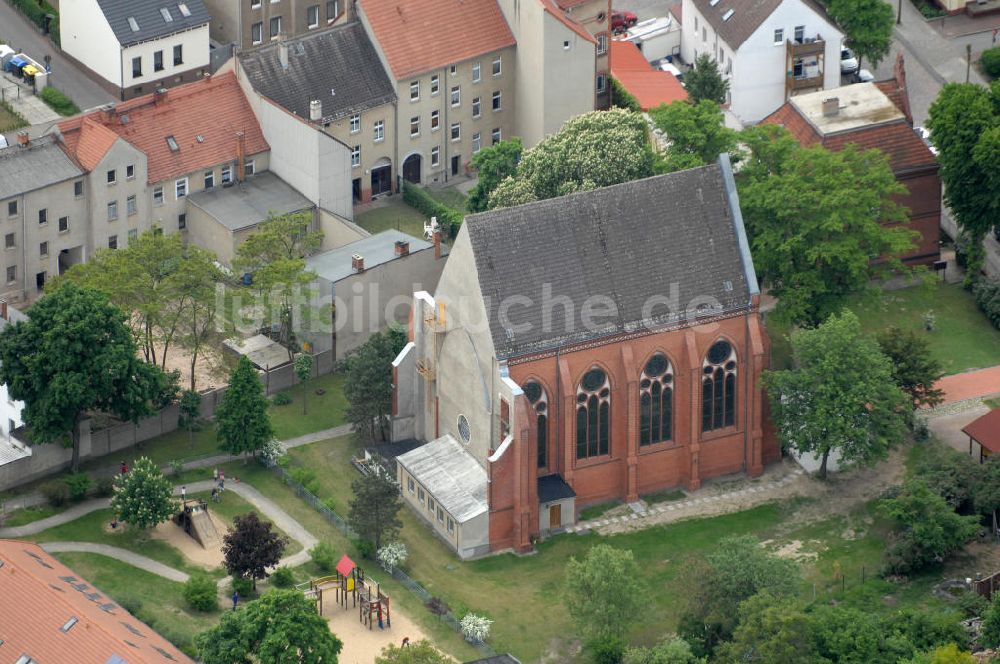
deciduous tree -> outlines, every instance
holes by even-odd
[[[941,90],[937,98],[930,106],[927,125],[931,132],[931,139],[937,150],[945,201],[951,210],[962,233],[969,241],[969,275],[977,274],[983,259],[982,240],[1000,216],[1000,189],[997,185],[996,160],[1000,114],[1000,84],[994,83],[992,88],[966,83],[948,83]]]
[[[743,601],[738,608],[739,622],[731,640],[725,643],[717,650],[716,661],[725,662],[759,661],[764,662],[784,662],[790,664],[811,664],[818,661],[814,648],[811,623],[797,599],[786,597],[776,597],[767,592],[761,592]]]
[[[71,468],[76,473],[80,460],[79,426],[88,411],[107,412],[121,419],[137,422],[139,418],[152,412],[151,403],[158,395],[162,382],[160,369],[137,358],[135,343],[125,323],[125,315],[100,292],[65,282],[60,288],[36,302],[29,311],[27,320],[7,326],[0,335],[0,382],[7,384],[10,397],[25,403],[22,417],[35,443],[60,442],[73,449]]]
[[[375,660],[375,664],[448,664],[452,661],[439,651],[426,638],[402,647],[392,644],[385,646]]]
[[[520,137],[514,137],[483,149],[473,157],[472,163],[477,172],[477,182],[470,192],[466,205],[469,212],[480,212],[488,209],[489,198],[501,181],[515,173],[523,151],[523,147]]]
[[[179,403],[179,409],[181,424],[188,432],[189,446],[193,446],[193,432],[199,418],[201,409],[201,398],[196,392],[189,390],[185,390],[182,394]]]
[[[350,526],[360,537],[373,545],[372,553],[377,552],[386,543],[396,539],[402,526],[398,513],[402,506],[398,483],[377,464],[372,463],[368,474],[354,479],[351,486],[354,496],[350,501],[348,519]]]
[[[693,68],[684,75],[684,82],[691,104],[697,104],[704,99],[719,105],[725,103],[730,86],[729,81],[722,76],[717,61],[708,54],[702,53],[696,57]]]
[[[241,356],[230,378],[229,385],[222,397],[215,414],[216,430],[220,448],[233,455],[254,454],[262,448],[274,435],[273,429],[267,410],[267,402],[260,379],[256,370],[245,356]]]
[[[257,580],[267,578],[267,568],[277,566],[288,542],[287,538],[272,530],[273,526],[271,522],[261,520],[254,511],[242,516],[234,517],[233,525],[223,537],[223,545],[224,563],[230,575],[241,578],[251,578],[255,590]]]
[[[738,133],[725,126],[721,108],[713,101],[704,99],[695,103],[676,101],[668,105],[664,104],[650,110],[649,114],[658,128],[663,131],[670,142],[658,170],[669,172],[715,163],[720,153],[732,153],[736,150]]]
[[[796,368],[782,371],[765,371],[763,382],[770,397],[779,437],[783,445],[802,453],[813,453],[821,458],[819,477],[826,478],[829,456],[836,451],[840,465],[866,464],[885,457],[890,447],[903,440],[910,408],[909,399],[894,383],[890,362],[873,339],[862,332],[859,320],[851,311],[831,317],[816,329],[796,331],[791,338]]]
[[[543,139],[538,145],[524,152],[514,174],[503,180],[490,196],[489,205],[491,209],[593,189],[653,175],[653,154],[650,146],[646,122],[640,114],[617,108],[606,111],[596,111],[577,116],[567,121],[560,131]]]
[[[879,0],[832,0],[828,3],[829,11],[846,34],[847,40],[858,57],[859,67],[863,59],[867,59],[875,68],[888,54],[891,46],[894,18],[892,6]]]
[[[910,396],[915,407],[927,406],[932,407],[943,402],[943,391],[935,385],[943,375],[940,363],[932,356],[928,339],[911,330],[903,330],[895,326],[891,326],[876,336],[881,351],[889,358],[892,375],[896,385]]]
[[[115,477],[111,506],[118,519],[138,528],[144,530],[170,519],[176,510],[176,503],[172,498],[173,486],[156,465],[147,457],[141,457],[134,462],[129,472],[120,474]]]
[[[623,639],[630,624],[634,621],[644,605],[645,588],[641,585],[639,569],[630,550],[618,549],[606,544],[599,544],[590,548],[582,560],[572,556],[566,564],[563,599],[580,635],[589,641],[604,639]]]
[[[705,660],[695,656],[687,642],[679,637],[673,636],[650,648],[642,647],[630,647],[625,650],[622,664],[704,664]]]
[[[195,641],[202,664],[256,664],[266,662],[294,662],[298,664],[336,664],[343,645],[342,641],[332,633],[327,622],[316,610],[315,603],[296,590],[274,590],[249,603],[242,610],[225,612],[216,626],[196,636]]]
[[[892,199],[905,191],[893,174],[883,153],[877,150],[858,151],[852,143],[839,152],[831,152],[820,146],[790,149],[779,131],[769,135],[782,143],[775,152],[764,148],[766,156],[754,164],[751,172],[765,177],[741,177],[739,192],[758,276],[779,301],[775,314],[790,322],[814,326],[843,307],[849,296],[870,290],[874,278],[904,269],[898,258],[912,247],[916,233],[907,227],[907,212]],[[780,166],[771,160],[781,158]]]
[[[301,386],[303,405],[303,415],[307,414],[307,404],[308,388],[305,383],[312,375],[313,361],[312,356],[307,353],[302,353],[295,357],[293,366],[296,377],[299,381]]]

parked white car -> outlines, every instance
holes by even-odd
[[[0,149],[6,148],[10,146],[9,145],[4,135],[0,134]]]
[[[859,63],[851,48],[843,48],[841,52],[841,74],[853,74],[858,71]]]

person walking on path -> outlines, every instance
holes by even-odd
[[[123,460],[120,465],[120,473],[124,475],[128,473],[128,467],[127,463]]]
[[[217,482],[219,478],[219,470],[217,467],[213,469],[213,480]]]
[[[211,493],[211,498],[212,502],[219,502],[218,488],[217,487],[213,487]]]
[[[239,598],[238,591],[234,591],[234,592],[232,596],[232,604],[233,602],[232,611],[236,611],[238,603]]]
[[[181,489],[181,493],[180,491],[182,502],[182,506],[186,506],[186,486],[182,486]]]

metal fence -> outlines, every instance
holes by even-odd
[[[317,497],[296,480],[282,467],[275,463],[269,467],[272,471],[301,498],[308,503],[344,535],[351,539],[355,539],[359,536],[342,517],[328,507]],[[390,575],[421,600],[425,606],[431,604],[437,599],[418,582],[398,568],[394,568]],[[461,634],[461,627],[459,621],[449,610],[438,614],[439,619]],[[493,656],[497,653],[487,644],[481,641],[471,641],[472,645],[486,656]]]

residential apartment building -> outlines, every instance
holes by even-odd
[[[65,0],[61,5],[62,47],[65,53],[98,75],[106,88],[123,100],[203,77],[209,70],[209,14],[201,0]]]
[[[568,118],[602,107],[604,102],[598,103],[608,92],[607,67],[598,71],[597,63],[598,41],[582,24],[565,12],[551,0],[496,0],[517,42],[517,56],[513,63],[507,63],[507,75],[513,74],[516,102],[514,107],[516,132],[529,148],[549,134],[556,133]]]
[[[368,202],[373,194],[390,190],[399,165],[395,86],[384,70],[377,52],[360,23],[352,22],[313,34],[287,40],[279,40],[267,46],[242,53],[238,56],[239,73],[255,91],[296,116],[325,132],[350,149],[352,193],[352,202]]]
[[[681,39],[681,55],[686,62],[692,62],[701,54],[708,54],[718,62],[720,70],[730,83],[729,108],[743,123],[755,123],[776,110],[792,95],[839,87],[841,79],[839,62],[844,36],[823,8],[812,0],[766,0],[750,3],[737,0],[683,0],[682,14],[684,22]]]
[[[582,26],[594,38],[596,46],[595,55],[595,109],[605,109],[610,107],[610,86],[606,80],[610,71],[611,9],[611,0],[557,0],[558,6],[569,19]]]
[[[245,50],[274,41],[281,35],[292,37],[342,22],[347,19],[350,0],[204,0],[211,17],[210,38],[223,44],[235,44],[238,50]]]
[[[469,171],[472,157],[483,148],[517,134],[514,110],[517,106],[514,75],[517,59],[515,39],[498,6],[493,1],[471,3],[460,0],[415,0],[402,6],[393,0],[361,0],[357,6],[358,16],[376,46],[383,64],[394,84],[397,98],[395,121],[396,142],[395,153],[400,177],[416,183],[442,182]],[[446,39],[422,39],[425,25],[449,25],[462,26]],[[397,183],[372,180],[372,196],[394,190]]]

